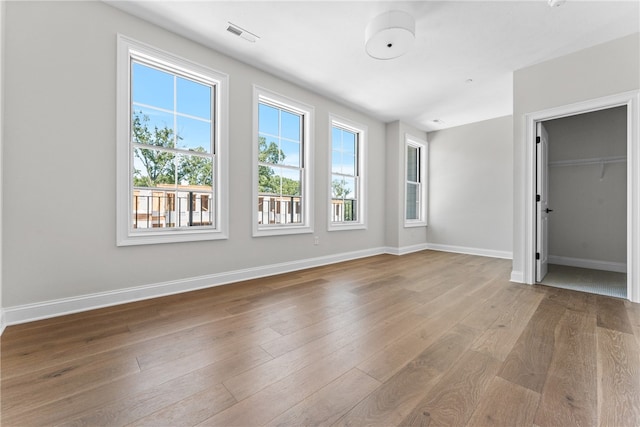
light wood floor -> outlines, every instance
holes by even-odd
[[[640,426],[640,305],[612,298],[540,286],[519,285],[508,282],[511,261],[427,251],[399,257],[384,255],[289,274],[42,321],[7,328],[1,340],[1,426],[58,425],[241,426],[268,425],[369,425]]]

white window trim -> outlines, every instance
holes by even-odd
[[[160,50],[122,35],[118,33],[117,42],[117,131],[116,157],[117,161],[116,204],[117,246],[123,246],[209,240],[228,239],[228,75]],[[187,74],[195,75],[216,85],[215,112],[213,117],[215,134],[214,194],[215,200],[215,226],[206,228],[159,230],[144,232],[134,230],[131,226],[132,198],[132,146],[130,142],[130,61],[132,56],[151,59],[155,63],[164,63],[174,69],[184,70]]]
[[[419,138],[406,134],[404,148],[404,163],[403,188],[404,199],[403,208],[404,228],[427,226],[427,212],[428,194],[427,190],[428,184],[427,180],[428,158],[428,142]],[[419,219],[407,219],[407,149],[409,146],[418,147],[420,152],[420,168],[419,172],[420,176],[420,194]]]
[[[367,181],[366,176],[367,154],[366,145],[367,147],[368,127],[342,117],[333,114],[329,114],[329,136],[328,149],[329,155],[328,182],[328,231],[333,231],[363,229],[367,229]],[[342,128],[357,134],[358,142],[358,151],[357,155],[358,169],[358,179],[357,190],[358,194],[357,205],[357,221],[347,222],[334,222],[331,220],[332,216],[332,130],[333,126]]]
[[[253,139],[252,160],[253,170],[252,175],[253,179],[252,188],[252,211],[253,237],[309,233],[313,233],[313,163],[311,157],[313,146],[314,107],[308,105],[255,85],[253,85]],[[303,118],[303,155],[302,202],[303,220],[302,224],[278,224],[260,225],[257,218],[258,208],[258,170],[259,138],[258,105],[264,101],[301,114]]]

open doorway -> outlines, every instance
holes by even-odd
[[[627,298],[627,128],[627,105],[615,107],[537,122],[536,157],[536,199],[537,204],[536,239],[536,282],[552,286],[623,298]]]

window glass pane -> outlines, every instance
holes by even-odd
[[[133,187],[150,187],[175,186],[176,180],[175,157],[174,153],[158,150],[150,149],[134,148],[133,169]]]
[[[211,145],[212,140],[211,135],[211,124],[203,121],[180,116],[178,116],[177,121],[178,139],[177,144],[179,148],[194,149],[200,149],[204,152],[211,152]]]
[[[343,203],[344,207],[343,210],[344,211],[342,221],[346,222],[347,221],[357,221],[357,200],[349,199],[345,199]]]
[[[356,153],[356,136],[353,132],[345,131],[347,130],[342,130],[343,145],[343,149],[346,153],[350,153],[354,157]]]
[[[346,175],[351,175],[355,176],[356,174],[356,169],[355,162],[356,164],[356,159],[354,155],[345,153],[344,155],[343,153],[342,173]]]
[[[406,208],[406,219],[419,219],[418,215],[419,193],[419,184],[411,183],[407,183]]]
[[[174,147],[173,115],[157,110],[140,107],[134,107],[132,118],[132,138],[133,142],[143,144],[153,145],[161,147]]]
[[[342,130],[336,127],[332,127],[332,149],[341,151],[342,149]]]
[[[300,141],[301,125],[301,119],[300,115],[295,114],[282,110],[281,113],[281,137],[289,139],[295,141]]]
[[[274,107],[264,104],[260,103],[259,106],[258,118],[259,122],[259,132],[264,134],[275,135],[275,136],[279,135],[278,128],[279,130],[279,121],[278,114],[279,110]]]
[[[281,194],[288,196],[301,196],[301,179],[299,170],[295,170],[283,168],[279,168],[279,174],[281,178]]]
[[[133,61],[132,72],[132,102],[169,110],[173,110],[174,106],[174,76],[171,74]]]
[[[265,163],[278,164],[282,156],[281,151],[279,147],[280,143],[278,138],[264,134],[259,135],[259,148],[258,161]]]
[[[407,181],[418,182],[418,169],[417,162],[419,149],[417,147],[407,146]]]
[[[138,189],[133,192],[132,208],[133,208],[132,224],[135,229],[163,228],[181,226],[176,223],[175,200],[176,202],[175,192],[171,191],[160,191],[149,189]]]
[[[338,175],[332,175],[332,197],[339,199],[352,199],[356,198],[356,179],[353,177],[346,177]]]
[[[198,191],[208,190],[210,192],[212,191],[213,179],[213,159],[210,157],[206,157],[191,155],[178,155],[178,171],[177,178],[180,186],[189,186],[208,187],[206,188],[197,188]]]
[[[286,141],[288,140],[282,140],[281,143],[280,152],[281,164],[287,165],[289,166],[300,167],[300,154],[301,144],[296,142]]]
[[[278,194],[280,189],[280,180],[276,173],[274,168],[266,166],[258,166],[258,192],[261,194]]]
[[[342,173],[343,168],[342,167],[342,153],[339,151],[334,151],[336,150],[332,151],[332,173]]]
[[[177,112],[202,118],[209,120],[211,119],[212,89],[210,86],[192,81],[181,77],[177,77]]]

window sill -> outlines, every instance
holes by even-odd
[[[330,225],[329,223],[328,231],[337,231],[356,230],[360,230],[367,229],[366,225],[362,223],[331,223]]]
[[[405,221],[404,226],[404,228],[408,228],[425,227],[427,226],[427,222],[425,221]]]
[[[208,230],[185,230],[175,231],[153,232],[132,232],[125,236],[118,236],[117,246],[130,246],[156,244],[190,242],[228,239],[227,234],[217,230],[206,229]]]
[[[313,228],[309,226],[281,226],[275,225],[273,226],[258,226],[254,229],[253,233],[253,237],[275,236],[280,235],[291,235],[298,234],[313,233]]]

